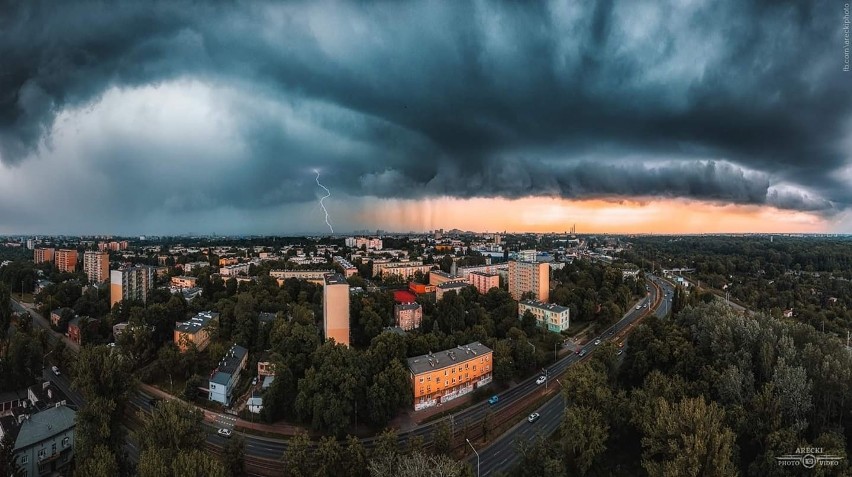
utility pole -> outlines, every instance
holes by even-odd
[[[467,442],[474,452],[477,457],[477,477],[480,477],[480,457],[478,453],[469,440],[470,439],[466,439]]]

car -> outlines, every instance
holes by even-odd
[[[537,420],[540,416],[540,414],[536,412],[534,412],[528,416],[528,422],[532,423]]]
[[[641,309],[641,305],[637,305],[635,309],[638,310],[640,310]]]
[[[544,376],[539,376],[536,381],[537,386],[538,385],[542,384],[546,381],[546,377]]]
[[[497,403],[499,399],[497,395],[493,395],[490,399],[489,397],[488,403],[491,405],[493,405]]]
[[[600,339],[596,339],[594,342],[594,345],[600,345],[601,341]]]
[[[587,353],[588,352],[584,349],[580,351],[579,355],[580,357],[584,357]]]
[[[232,431],[229,429],[224,428],[220,428],[219,430],[218,428],[217,434],[221,436],[226,438],[230,438],[232,435]]]
[[[623,354],[624,349],[623,351],[623,349],[620,349],[617,351],[617,355],[619,355]]]
[[[255,376],[252,380],[252,385],[255,386],[257,384],[258,380],[257,376],[256,378]]]
[[[621,342],[618,344],[618,348],[623,348],[624,346],[624,342]]]
[[[52,366],[51,369],[54,374],[54,375],[58,376],[62,374],[57,366]]]

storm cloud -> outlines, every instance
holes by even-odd
[[[70,131],[87,111],[121,111],[124,98],[135,95],[164,110],[176,103],[155,101],[165,95],[199,98],[167,120],[138,103],[128,132],[104,123],[102,137],[60,142],[82,147],[79,157],[104,177],[100,185],[114,210],[158,210],[185,214],[227,206],[246,212],[314,199],[312,168],[320,168],[329,188],[352,196],[401,197],[677,197],[832,214],[852,205],[852,188],[847,177],[852,139],[852,75],[843,72],[841,17],[837,2],[731,1],[714,2],[549,2],[542,4],[507,2],[268,3],[202,4],[195,2],[3,2],[0,26],[0,160],[10,172],[50,154],[58,158],[56,131]],[[130,182],[145,184],[150,194],[134,198],[111,194]]]

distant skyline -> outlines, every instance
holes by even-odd
[[[367,4],[351,2],[251,2],[232,9],[200,2],[117,2],[107,10],[95,4],[27,2],[0,7],[0,210],[0,234],[270,234],[279,235],[367,229],[407,231],[446,228],[543,232],[577,228],[589,233],[649,233],[756,232],[852,233],[852,73],[843,72],[841,5],[828,1],[801,2],[725,0],[708,4],[675,1],[506,3],[418,2]],[[315,170],[320,172],[329,224],[325,222]]]

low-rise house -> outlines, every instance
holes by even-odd
[[[82,335],[82,330],[87,324],[91,319],[91,318],[84,316],[83,317],[77,316],[71,320],[68,324],[67,337],[73,342],[78,345],[82,345],[83,338]]]
[[[537,325],[552,332],[559,332],[567,330],[570,325],[570,309],[566,307],[534,300],[524,300],[519,303],[519,309],[518,314],[520,320],[527,310],[536,318]]]
[[[221,403],[226,406],[230,406],[232,402],[234,389],[239,380],[240,375],[242,371],[246,366],[248,354],[248,350],[238,345],[234,344],[226,353],[226,355],[220,360],[219,365],[211,374],[209,381],[209,400]]]
[[[184,276],[176,276],[171,278],[171,286],[177,288],[192,288],[196,287],[197,279],[196,277]]]
[[[421,410],[464,395],[491,382],[493,369],[492,350],[477,341],[466,345],[443,351],[410,358],[407,361],[409,369],[414,400],[414,410]]]
[[[173,338],[174,342],[182,352],[186,351],[192,343],[199,350],[203,350],[208,345],[210,337],[210,332],[209,327],[212,321],[218,320],[219,313],[207,311],[198,314],[186,322],[177,323],[174,332]]]
[[[257,365],[257,376],[275,376],[275,369],[274,364],[270,358],[270,353],[264,352],[259,359]]]
[[[416,328],[419,328],[422,321],[423,312],[422,307],[419,303],[403,303],[394,305],[394,315],[397,326],[406,332]]]

